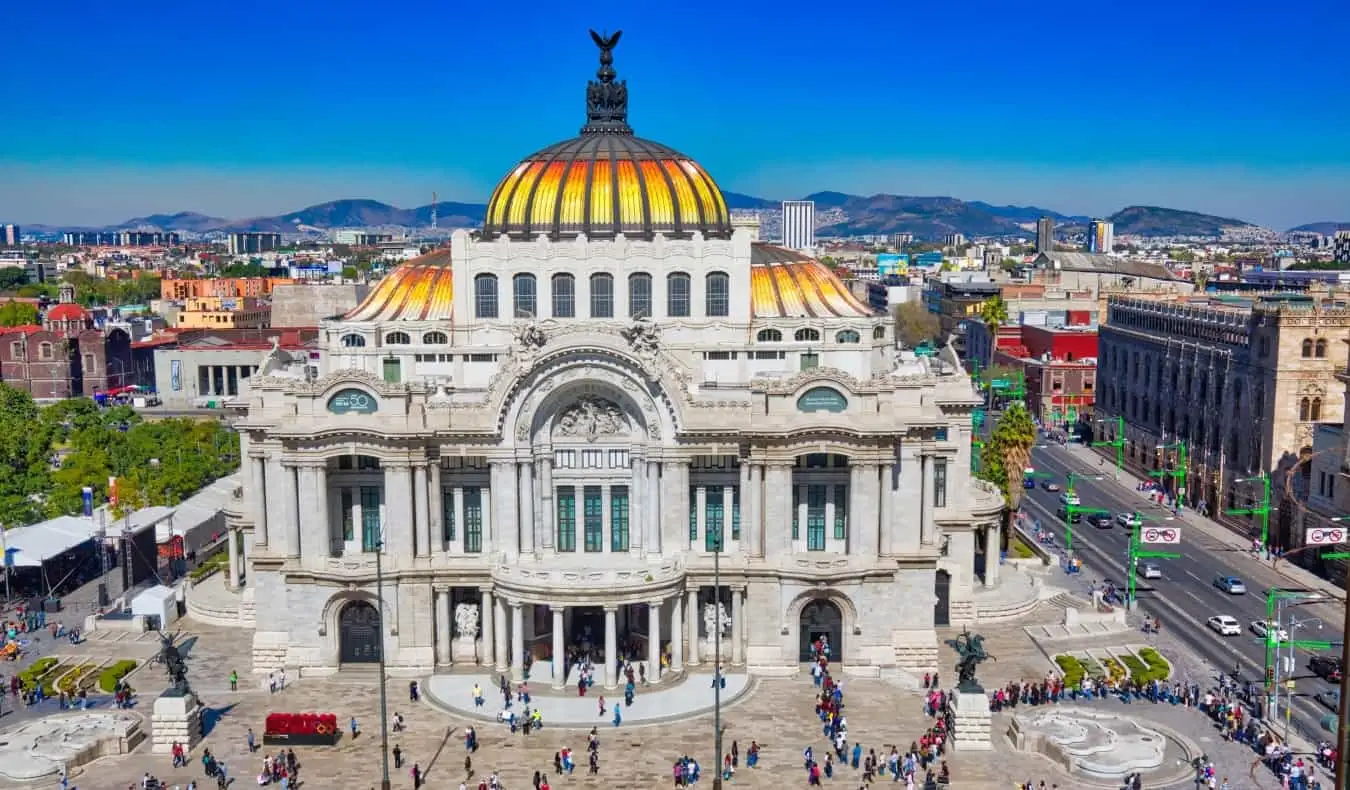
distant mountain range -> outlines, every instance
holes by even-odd
[[[1327,236],[1334,235],[1337,231],[1346,230],[1350,230],[1350,222],[1336,222],[1327,221],[1306,224],[1290,229],[1290,232],[1304,232],[1315,233]]]
[[[1001,206],[949,197],[926,197],[885,194],[863,196],[827,191],[808,195],[802,199],[815,201],[820,236],[911,233],[919,239],[935,240],[957,232],[969,237],[1029,235],[1042,215],[1053,217],[1061,234],[1084,233],[1091,218],[1085,215],[1068,215],[1034,206]],[[278,216],[227,219],[189,212],[136,217],[104,230],[154,229],[195,233],[245,231],[296,233],[308,230],[394,226],[425,228],[431,225],[432,205],[404,209],[370,199],[345,199],[323,203]],[[1130,206],[1110,216],[1116,235],[1167,236],[1221,236],[1225,229],[1258,228],[1249,222],[1188,211],[1150,206]],[[439,228],[475,227],[482,224],[487,205],[475,203],[441,202],[435,206]],[[781,202],[733,192],[722,193],[731,210],[778,211]],[[1323,222],[1293,229],[1330,233],[1338,227],[1350,228],[1350,223]],[[37,231],[86,230],[93,229],[29,226]]]

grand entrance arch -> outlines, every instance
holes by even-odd
[[[934,625],[938,627],[950,625],[950,596],[951,574],[945,570],[940,569],[935,572],[935,592]]]
[[[808,662],[813,660],[813,644],[818,638],[825,637],[830,647],[831,661],[838,662],[842,660],[843,652],[843,617],[841,609],[836,603],[824,598],[817,598],[806,604],[801,611],[799,629],[800,650],[799,661]]]
[[[382,650],[380,616],[376,607],[366,601],[354,601],[344,606],[339,615],[339,651],[341,663],[374,663],[380,660]]]

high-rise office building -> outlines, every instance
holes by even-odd
[[[784,246],[797,251],[810,252],[815,248],[814,201],[782,201],[782,230]]]
[[[1043,216],[1038,220],[1037,227],[1036,253],[1049,253],[1054,251],[1054,218],[1047,216]]]
[[[268,252],[278,249],[281,245],[281,234],[265,232],[242,232],[228,234],[228,250],[230,254],[250,254]]]
[[[1109,220],[1095,219],[1090,222],[1088,236],[1089,252],[1096,254],[1112,254],[1114,240],[1113,233],[1113,224]]]
[[[1350,264],[1350,230],[1337,230],[1332,243],[1334,261],[1339,264]]]
[[[966,243],[966,237],[961,233],[953,233],[945,235],[944,239],[944,246],[953,248],[964,246]]]
[[[906,232],[892,233],[889,238],[889,245],[897,252],[902,252],[905,246],[909,244],[913,241],[913,234]]]
[[[4,246],[18,246],[20,243],[20,227],[15,224],[7,224],[0,227],[0,243]]]

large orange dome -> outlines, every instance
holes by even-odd
[[[557,239],[585,234],[589,238],[610,238],[621,233],[628,237],[651,238],[656,232],[678,237],[700,232],[706,237],[730,238],[730,215],[720,189],[704,169],[691,158],[659,143],[636,137],[627,122],[627,81],[616,81],[611,54],[620,34],[607,38],[592,34],[601,51],[601,68],[587,89],[587,123],[578,136],[543,149],[525,158],[502,179],[489,200],[482,236],[489,239],[504,236],[525,239],[541,234]]]

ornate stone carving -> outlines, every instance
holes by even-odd
[[[478,635],[479,615],[479,606],[471,603],[461,603],[456,606],[455,613],[455,627],[457,636],[473,639]]]
[[[703,621],[706,635],[710,638],[719,630],[724,637],[729,633],[732,622],[724,604],[719,603],[705,603],[703,611]]]
[[[633,352],[646,364],[656,356],[660,349],[660,331],[653,321],[645,317],[636,320],[629,326],[621,330],[621,334]]]
[[[602,398],[591,396],[585,396],[561,415],[556,424],[555,433],[562,437],[581,437],[592,443],[601,437],[628,435],[629,430],[628,421],[622,410],[615,404]]]
[[[514,340],[517,348],[526,353],[537,351],[547,343],[549,337],[534,321],[519,321],[513,327]]]

